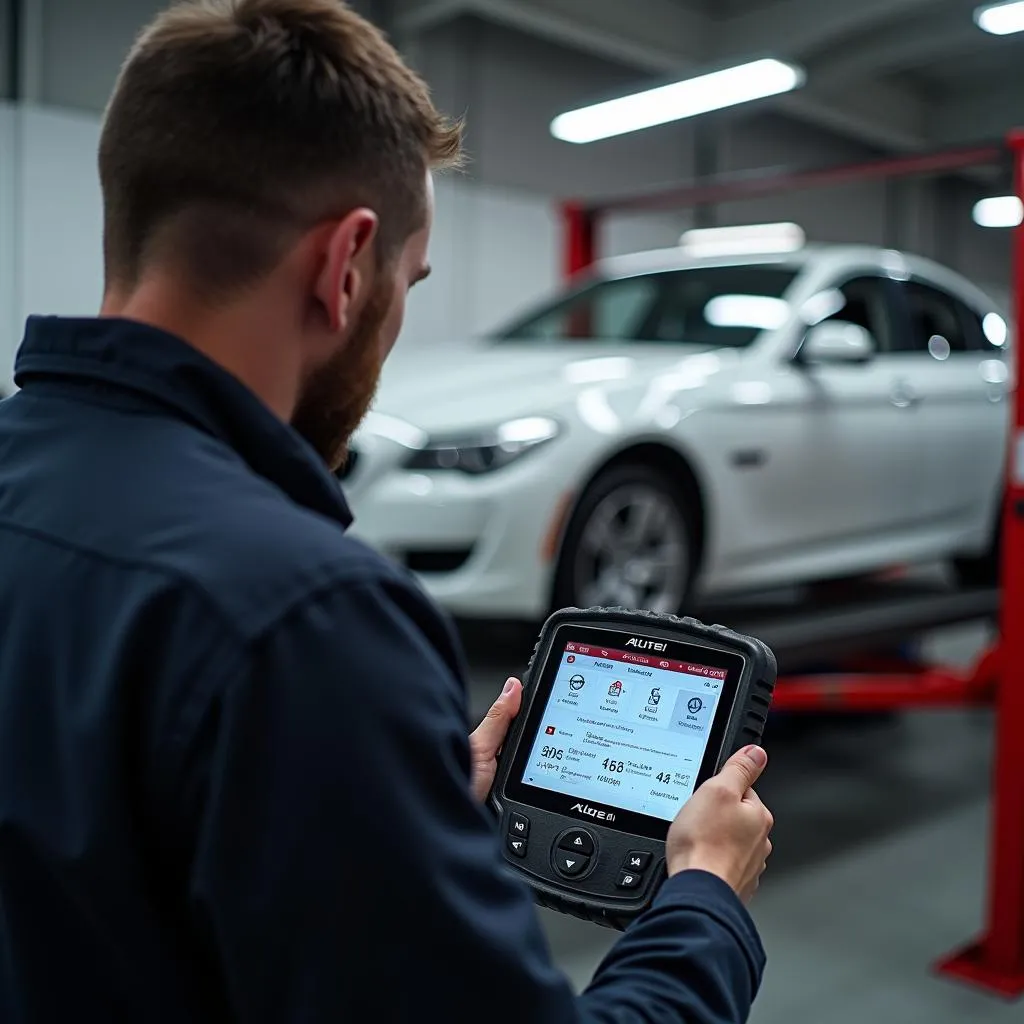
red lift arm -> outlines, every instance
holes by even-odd
[[[1024,224],[1015,233],[1014,258],[1015,348],[1012,354],[1015,377],[1015,415],[1008,470],[1007,502],[1004,510],[1002,602],[999,676],[996,699],[996,748],[990,846],[989,883],[986,930],[979,941],[939,964],[940,972],[1011,997],[1024,994],[1024,376],[1021,369],[1021,355],[1024,350]],[[1017,194],[1024,199],[1024,133],[1016,133],[1010,138]]]
[[[935,666],[882,666],[882,671],[779,679],[773,704],[777,709],[851,711],[946,707],[996,703],[996,750],[991,827],[987,921],[982,938],[936,965],[940,973],[1007,997],[1024,995],[1024,374],[1020,368],[1024,344],[1024,224],[1016,231],[1014,261],[1015,347],[1011,355],[1015,377],[1015,423],[1010,452],[1004,524],[1000,639],[967,673]],[[690,207],[861,180],[934,175],[1003,162],[1009,154],[1005,145],[993,145],[784,174],[773,172],[744,174],[658,193],[618,198],[607,202],[564,203],[564,273],[572,278],[595,263],[599,221],[606,213]],[[1017,193],[1024,201],[1024,132],[1009,137]]]

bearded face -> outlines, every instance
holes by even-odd
[[[381,374],[387,347],[382,340],[382,329],[387,318],[392,287],[386,279],[382,279],[366,302],[358,322],[345,342],[329,360],[310,373],[302,388],[291,425],[317,452],[334,473],[346,460],[349,440],[373,402]]]

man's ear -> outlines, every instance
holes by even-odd
[[[323,261],[315,283],[315,296],[324,309],[332,334],[344,331],[354,310],[358,310],[365,298],[366,290],[372,286],[372,276],[376,260],[374,248],[379,222],[377,214],[368,208],[357,208],[349,213],[328,231],[324,240]]]

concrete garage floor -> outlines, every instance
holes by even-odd
[[[753,1016],[753,1024],[860,1023],[1021,1022],[1024,1006],[987,996],[930,974],[932,961],[974,937],[981,925],[984,892],[992,727],[991,712],[973,710],[907,714],[869,719],[775,720],[765,740],[772,762],[759,790],[776,815],[775,853],[753,909],[769,955],[768,971]],[[555,957],[577,987],[584,986],[615,937],[601,928],[540,910]],[[508,673],[521,671],[526,644],[472,662],[472,704],[475,716],[483,713]],[[987,637],[984,629],[964,627],[939,632],[926,643],[929,654],[949,662],[968,662]]]

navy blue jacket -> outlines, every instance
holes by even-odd
[[[337,483],[304,442],[236,381],[176,337],[127,321],[33,319],[17,361],[18,393],[0,404],[0,1022],[46,1024],[76,1020],[132,1024],[304,1024],[431,1019],[489,1024],[679,1021],[701,1024],[745,1021],[763,969],[763,952],[750,918],[724,883],[702,872],[684,872],[666,883],[653,909],[616,944],[587,992],[577,997],[552,963],[528,893],[502,870],[499,837],[470,793],[467,706],[460,652],[449,625],[408,575],[344,534],[351,519]]]

